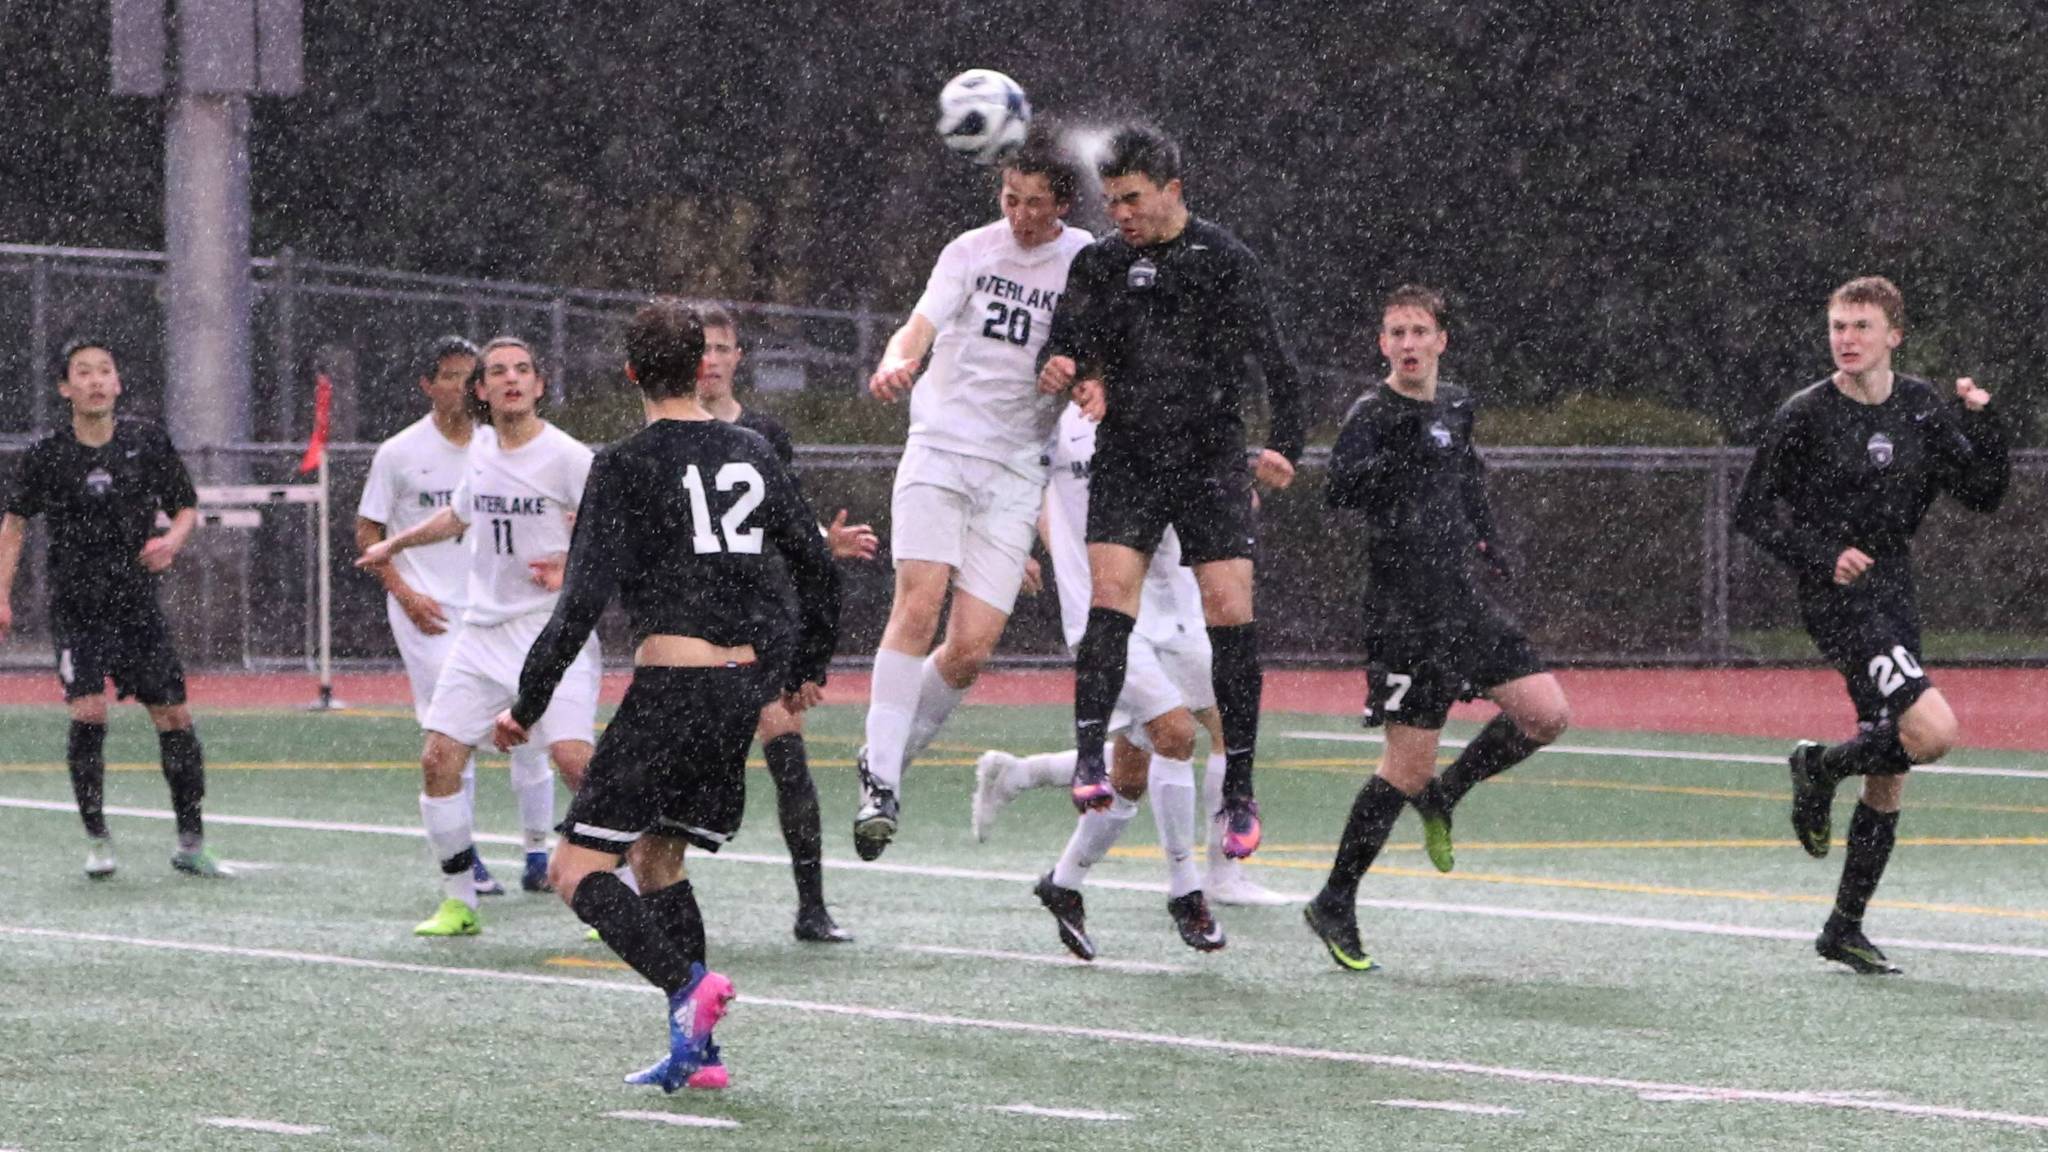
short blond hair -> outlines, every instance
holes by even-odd
[[[1880,308],[1891,328],[1902,331],[1905,326],[1905,306],[1902,292],[1893,282],[1883,276],[1868,276],[1850,280],[1836,289],[1829,298],[1829,307],[1839,304],[1872,305]]]

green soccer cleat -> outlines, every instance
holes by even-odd
[[[1798,841],[1807,855],[1819,859],[1828,855],[1831,842],[1831,809],[1836,783],[1829,779],[1821,762],[1824,746],[1813,741],[1800,741],[1788,757],[1792,795],[1791,820]]]
[[[1366,972],[1378,967],[1372,957],[1364,950],[1358,935],[1355,908],[1346,911],[1329,909],[1319,897],[1309,901],[1304,909],[1304,919],[1340,967],[1350,972]]]
[[[207,879],[228,879],[234,877],[234,872],[224,864],[209,849],[202,847],[190,850],[176,851],[169,862],[176,871],[195,877]]]
[[[414,926],[413,933],[418,936],[439,938],[480,935],[481,927],[476,911],[458,899],[451,897],[443,900],[434,915]]]
[[[587,930],[584,937],[585,941],[591,943],[603,943],[602,938],[598,929],[592,927]]]
[[[118,866],[109,837],[88,837],[88,855],[84,870],[87,877],[94,880],[102,880],[113,876],[117,870]]]
[[[1454,866],[1451,807],[1443,802],[1442,794],[1436,781],[1432,780],[1411,801],[1422,821],[1426,854],[1439,873],[1450,873]]]

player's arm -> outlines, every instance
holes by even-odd
[[[930,351],[937,336],[937,326],[922,314],[913,312],[906,322],[893,333],[886,346],[882,359],[869,380],[870,391],[876,398],[886,401],[897,400],[911,389],[915,382],[919,367]]]
[[[11,590],[17,571],[25,537],[26,522],[23,517],[10,511],[0,518],[0,640],[4,640],[11,630],[12,621],[11,602]]]
[[[1368,398],[1355,404],[1342,425],[1337,442],[1332,451],[1325,501],[1329,507],[1362,510],[1372,507],[1383,500],[1386,490],[1406,458],[1387,441],[1371,402]]]
[[[837,643],[841,602],[840,578],[823,539],[816,530],[816,516],[788,473],[777,467],[763,471],[769,494],[766,529],[774,546],[784,558],[796,590],[800,633],[785,684],[780,685],[786,696],[802,694],[806,686],[822,686]]]
[[[410,620],[427,635],[438,635],[445,631],[448,623],[445,611],[439,602],[412,587],[396,565],[386,563],[372,568],[386,592],[391,595]],[[358,514],[355,525],[355,542],[359,554],[366,553],[385,538],[385,524]]]
[[[1769,428],[1744,479],[1735,507],[1734,524],[1737,531],[1747,536],[1789,569],[1806,576],[1848,583],[1869,566],[1870,558],[1855,547],[1840,552],[1818,533],[1800,522],[1798,515],[1783,499],[1801,441],[1794,411],[1782,409]],[[1860,557],[1862,568],[1856,568],[1856,557]],[[1845,562],[1853,572],[1843,570]]]
[[[1068,392],[1083,375],[1084,366],[1089,374],[1100,378],[1097,302],[1103,296],[1097,249],[1093,244],[1077,253],[1070,267],[1067,284],[1055,306],[1046,341],[1038,354],[1039,375],[1038,386],[1042,394],[1056,395]],[[1092,418],[1100,419],[1100,414],[1085,404]]]
[[[1282,333],[1262,271],[1256,259],[1247,253],[1240,271],[1235,305],[1248,339],[1249,350],[1265,376],[1270,422],[1267,450],[1281,456],[1290,466],[1298,462],[1306,442],[1306,409],[1300,370],[1291,346]]]
[[[548,622],[531,647],[522,668],[517,699],[509,711],[511,719],[522,729],[530,729],[545,711],[560,680],[577,657],[617,588],[619,561],[632,547],[629,537],[650,521],[647,517],[632,514],[629,504],[631,485],[625,471],[608,452],[598,454],[582,492],[560,593]]]
[[[1463,468],[1460,473],[1462,503],[1475,535],[1478,548],[1490,570],[1503,577],[1509,576],[1509,566],[1490,513],[1490,505],[1485,486],[1485,465],[1469,435],[1464,446]]]
[[[376,542],[364,549],[355,566],[367,569],[386,564],[400,552],[410,548],[425,546],[460,537],[468,526],[453,508],[442,508],[428,519],[404,531]]]
[[[170,517],[171,525],[168,531],[147,541],[137,560],[150,572],[159,573],[167,571],[198,525],[197,494],[188,472],[166,432],[158,432],[159,440],[152,446],[156,456],[155,487],[160,506]]]
[[[2009,486],[2011,468],[2006,424],[2000,413],[1991,407],[1991,396],[1968,377],[1956,381],[1956,403],[1945,410],[1954,422],[1940,429],[1934,440],[1934,454],[1941,483],[1957,500],[1973,511],[1989,514],[1999,507]]]

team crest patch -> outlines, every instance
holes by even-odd
[[[1429,433],[1437,447],[1441,449],[1448,449],[1452,444],[1453,439],[1452,434],[1446,425],[1442,421],[1437,421],[1430,426]]]
[[[1150,259],[1140,258],[1129,267],[1127,274],[1127,287],[1134,291],[1149,290],[1156,283],[1158,272],[1157,266]]]
[[[1870,460],[1875,467],[1882,468],[1887,467],[1892,463],[1894,456],[1894,445],[1890,439],[1880,432],[1872,435],[1867,443],[1867,449]]]
[[[113,478],[110,473],[103,469],[96,468],[87,474],[84,481],[88,492],[94,496],[104,496],[110,489],[113,483]]]

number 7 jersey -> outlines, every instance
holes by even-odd
[[[568,552],[574,515],[582,502],[593,458],[592,450],[549,423],[535,438],[515,449],[504,450],[493,427],[479,426],[473,434],[467,464],[451,503],[456,515],[466,524],[465,543],[469,553],[468,602],[461,619],[471,625],[492,625],[531,614],[545,614],[553,610],[557,595],[536,584],[529,564]]]
[[[909,442],[994,461],[1037,479],[1044,477],[1043,455],[1063,401],[1037,392],[1037,357],[1049,332],[1054,309],[1065,290],[1073,257],[1093,240],[1087,231],[1065,226],[1054,239],[1027,249],[1017,245],[1007,221],[1000,220],[961,235],[945,247],[914,310],[938,329],[929,365],[912,391]]]

